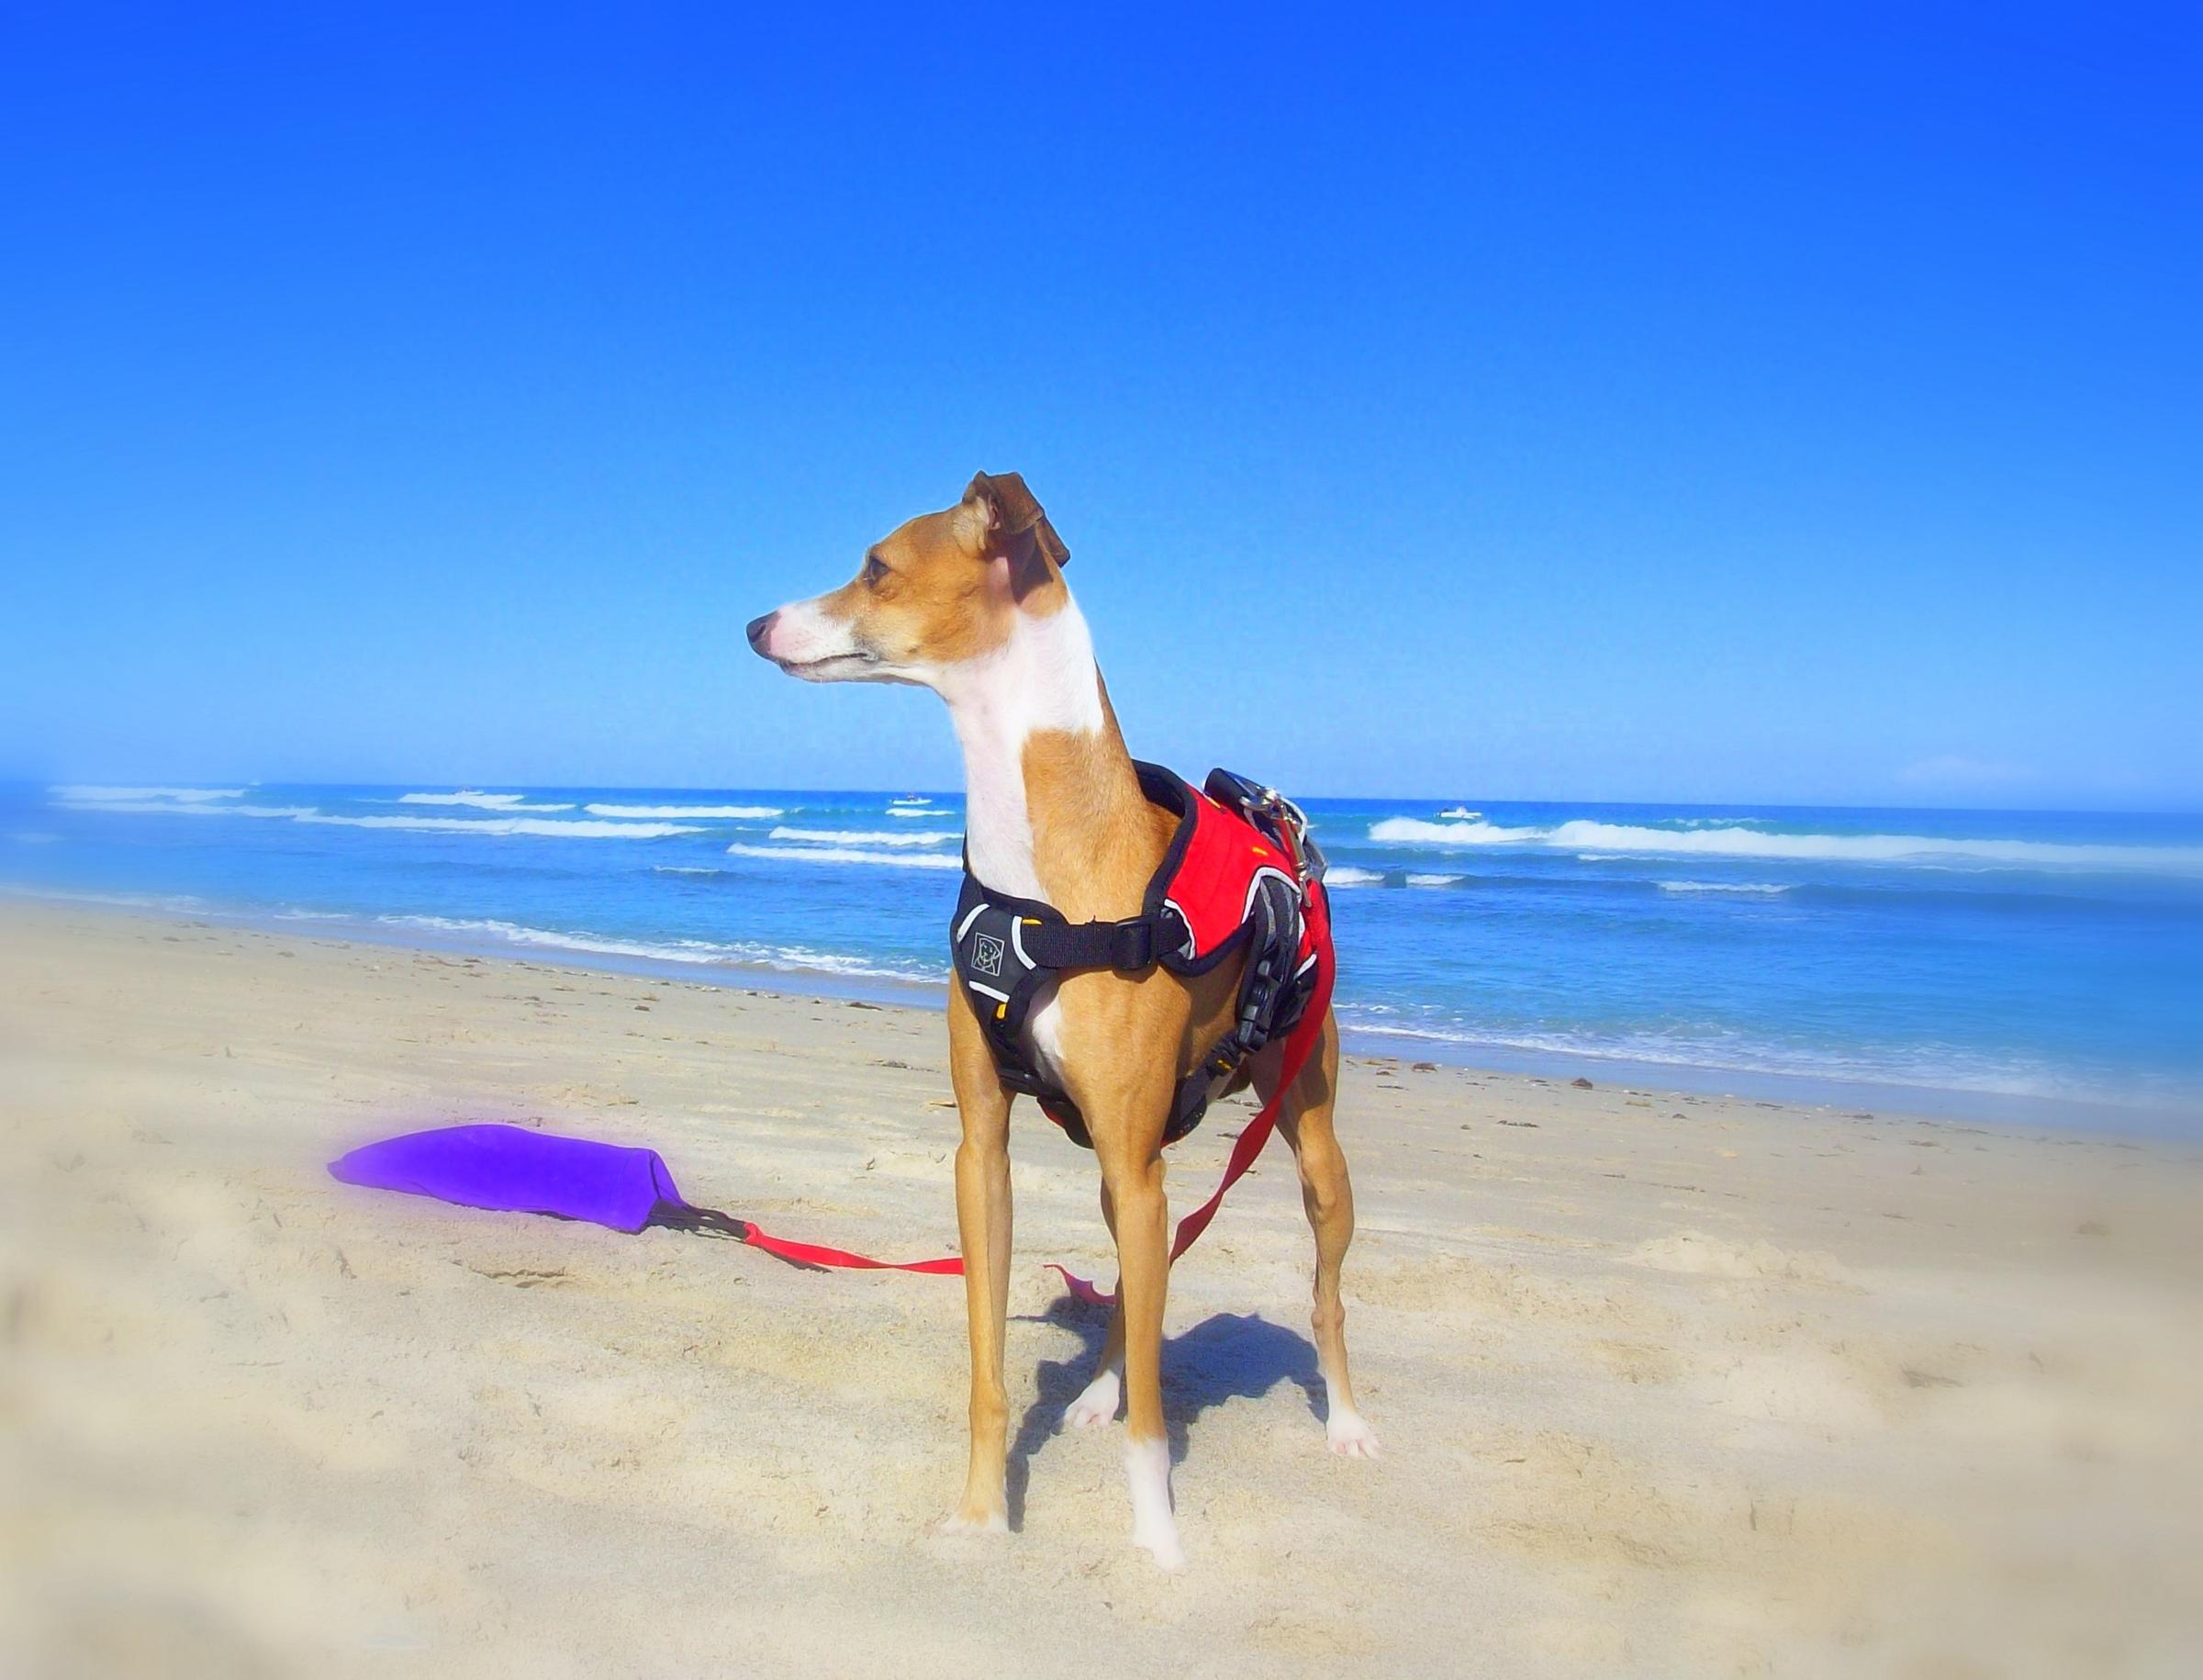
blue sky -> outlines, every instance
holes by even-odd
[[[2194,7],[1493,7],[1416,17],[1248,10],[1203,21],[888,13],[757,22],[720,7],[208,12],[56,7],[0,28],[0,768],[54,777],[806,786],[953,785],[952,739],[928,695],[788,683],[743,648],[746,618],[835,581],[900,516],[952,500],[974,469],[1023,471],[1056,516],[1134,749],[1193,769],[1225,761],[1313,793],[2190,807],[2203,802],[2203,27]]]

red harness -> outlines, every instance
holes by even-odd
[[[1235,958],[1240,960],[1240,987],[1230,1026],[1179,1082],[1162,1137],[1173,1143],[1199,1125],[1213,1086],[1301,1017],[1328,949],[1320,865],[1306,850],[1304,819],[1280,797],[1220,770],[1201,792],[1159,766],[1135,764],[1144,794],[1178,820],[1163,857],[1145,890],[1140,913],[1120,921],[1072,924],[1050,903],[998,892],[967,870],[949,934],[954,963],[1004,1086],[1035,1098],[1044,1111],[1080,1146],[1091,1147],[1087,1126],[1072,1098],[1037,1057],[1029,1030],[1031,1016],[1063,972],[1103,969],[1137,973],[1157,966],[1197,977]]]
[[[1135,972],[1158,964],[1183,974],[1200,974],[1245,953],[1235,1023],[1180,1084],[1164,1141],[1175,1141],[1199,1123],[1214,1082],[1230,1075],[1280,1031],[1286,1036],[1278,1084],[1255,1118],[1236,1139],[1221,1182],[1208,1200],[1180,1222],[1170,1254],[1174,1260],[1205,1230],[1229,1188],[1253,1165],[1274,1129],[1280,1107],[1312,1054],[1326,1019],[1336,968],[1323,860],[1298,810],[1274,792],[1216,770],[1202,792],[1157,766],[1135,766],[1149,800],[1177,813],[1180,823],[1136,916],[1114,923],[1072,924],[1046,903],[992,893],[967,871],[951,931],[956,981],[966,987],[1006,1086],[1031,1095],[1074,1140],[1091,1147],[1082,1118],[1068,1096],[1029,1058],[1023,1028],[1038,992],[1060,971],[1102,968]],[[957,1257],[900,1264],[778,1238],[745,1224],[744,1240],[789,1260],[822,1266],[961,1273]],[[1080,1298],[1103,1305],[1113,1299],[1059,1266],[1055,1268]]]

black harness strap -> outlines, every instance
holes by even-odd
[[[1035,965],[1051,969],[1107,968],[1128,971],[1142,971],[1157,961],[1157,919],[1143,915],[1117,922],[1076,924],[1043,918],[1023,929],[1024,948]]]

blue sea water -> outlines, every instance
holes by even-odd
[[[2113,814],[1322,800],[1307,805],[1330,859],[1342,966],[1337,1004],[1351,1044],[1418,1057],[1664,1085],[1980,1116],[2191,1133],[2203,1126],[2203,818]],[[0,879],[17,891],[112,898],[419,944],[509,950],[763,985],[893,993],[940,988],[961,830],[960,795],[766,790],[257,787],[17,790],[0,810]]]

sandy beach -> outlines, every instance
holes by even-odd
[[[1114,1431],[1057,1431],[1102,1330],[1040,1262],[1109,1271],[1090,1162],[1025,1107],[1015,1128],[1012,1537],[935,1539],[962,1473],[963,1300],[948,1279],[803,1272],[732,1241],[665,1228],[632,1235],[345,1188],[324,1164],[354,1143],[435,1124],[496,1119],[660,1149],[689,1197],[797,1237],[915,1259],[953,1247],[949,1158],[956,1130],[934,1014],[90,910],[0,908],[5,1617],[0,1667],[22,1674],[2086,1674],[2192,1673],[2203,1635],[2196,1559],[2203,1551],[2203,1148],[1793,1108],[1354,1058],[1340,1106],[1361,1222],[1346,1279],[1357,1383],[1387,1455],[1369,1464],[1326,1455],[1305,1307],[1310,1244],[1283,1152],[1263,1162],[1173,1277],[1165,1378],[1189,1570],[1167,1578],[1130,1548]],[[1204,1196],[1246,1111],[1227,1103],[1172,1159],[1173,1209]]]

